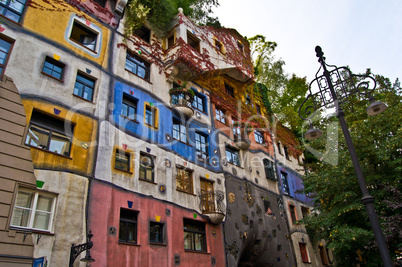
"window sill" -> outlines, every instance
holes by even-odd
[[[55,155],[71,160],[73,159],[72,157],[68,156],[67,156],[53,152],[48,150],[42,149],[38,147],[27,145],[28,146],[31,148],[36,149],[40,151],[41,151]]]
[[[148,80],[144,78],[143,78],[140,76],[129,70],[125,68],[126,71],[134,75],[144,81],[150,84],[153,84],[149,81],[151,80]]]
[[[122,117],[123,117],[123,118],[135,123],[139,124],[140,123],[136,120],[131,119],[123,115],[119,115]]]
[[[172,139],[177,141],[188,146],[192,147],[190,144],[177,139],[173,138]]]
[[[154,182],[146,179],[140,178],[137,179],[140,181],[141,181],[156,185],[158,184]]]
[[[144,125],[151,129],[156,130],[158,130],[158,127],[151,125],[145,122],[144,121]]]
[[[191,193],[180,189],[176,188],[176,191],[184,193],[189,195],[196,196],[195,194],[191,192]]]
[[[135,243],[127,242],[119,241],[118,244],[121,245],[136,246],[140,247],[142,245]]]
[[[207,116],[208,116],[208,113],[205,111],[199,109],[193,106],[191,107],[195,109],[195,110],[200,112]]]
[[[22,228],[14,226],[10,226],[9,228],[10,230],[14,230],[16,231],[28,233],[41,234],[53,236],[56,234],[49,231],[34,229],[26,228]]]
[[[167,244],[166,243],[162,243],[154,242],[150,241],[149,243],[150,245],[163,246],[167,246]]]
[[[79,42],[73,39],[69,38],[69,40],[75,43],[85,49],[93,53],[98,54],[96,51],[89,48],[85,46]]]
[[[244,169],[244,168],[240,166],[235,164],[228,161],[226,162],[231,165],[239,168]]]
[[[41,72],[42,74],[53,79],[55,79],[55,80],[60,82],[63,83],[64,81],[55,77],[48,74],[42,71]]]
[[[7,18],[7,17],[0,14],[0,19],[3,18],[17,25],[21,26],[22,24],[19,22],[17,22],[9,18]],[[20,20],[22,19],[23,13],[21,13]],[[5,24],[4,21],[3,24]]]
[[[209,255],[212,254],[206,251],[202,251],[188,250],[185,249],[185,252],[195,253],[200,254],[205,254]]]
[[[93,100],[89,100],[77,95],[73,94],[73,96],[85,101],[90,103],[94,104]]]
[[[126,170],[122,169],[121,169],[114,167],[115,170],[130,174],[134,174],[132,173],[134,172]]]

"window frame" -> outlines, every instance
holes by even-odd
[[[220,122],[226,125],[226,117],[225,112],[221,109],[216,107],[215,110],[215,119]]]
[[[236,166],[241,167],[240,160],[240,154],[239,150],[237,150],[228,146],[226,146],[225,149],[225,154],[227,162],[228,162]],[[235,161],[233,156],[234,154],[237,158],[237,160]],[[228,156],[228,152],[230,156],[229,158]]]
[[[292,224],[296,224],[297,220],[298,220],[297,217],[296,206],[292,204],[289,204],[289,212],[292,223]]]
[[[183,122],[175,118],[173,118],[172,129],[172,138],[183,143],[185,143],[187,144],[189,139],[188,136],[189,136],[188,133],[187,125],[183,124]],[[185,140],[182,140],[183,136]],[[177,136],[178,134],[178,138],[176,138]]]
[[[187,31],[187,44],[195,50],[199,52],[201,51],[200,46],[200,39],[195,36],[195,34],[194,34],[189,31]],[[191,41],[193,42],[190,42]]]
[[[263,132],[256,130],[254,130],[254,135],[256,143],[263,145],[265,141],[264,138]]]
[[[287,146],[282,147],[284,148],[285,159],[286,158],[288,160],[290,160]]]
[[[285,194],[290,195],[290,190],[288,182],[288,174],[285,172],[281,171],[280,174],[281,177],[283,190]]]
[[[124,208],[120,207],[119,220],[119,232],[118,241],[119,243],[138,244],[138,218],[139,212],[134,210]],[[129,234],[128,230],[129,232],[128,226],[130,225],[135,229],[131,229],[133,230],[133,237],[131,242],[128,236]],[[128,218],[128,215],[126,218],[122,218],[122,211],[129,213],[132,213],[129,215],[134,217],[132,218]],[[125,223],[127,227],[125,233],[122,233],[122,223]],[[121,236],[124,234],[126,238],[121,240]]]
[[[150,155],[143,152],[140,153],[139,162],[139,172],[138,179],[141,180],[153,183],[155,183],[155,166],[154,157]],[[143,158],[146,158],[150,160],[150,164],[151,165],[147,166],[143,164]],[[148,177],[147,172],[148,174],[148,170],[151,170],[151,177]],[[141,175],[141,173],[143,170],[144,176]]]
[[[99,30],[89,26],[81,19],[76,17],[74,17],[72,21],[71,28],[69,35],[69,40],[74,43],[83,48],[93,53],[97,54],[100,46],[101,38],[100,36],[101,34]],[[85,40],[81,40],[81,37],[93,37],[93,50],[91,47],[92,44],[85,44]],[[79,39],[77,40],[73,34],[74,32],[77,33],[77,29],[89,35],[79,35]]]
[[[184,247],[185,251],[196,252],[207,252],[207,238],[206,234],[205,223],[202,222],[189,219],[183,218],[183,222],[184,242]],[[191,236],[191,248],[186,248],[186,234],[190,236]],[[196,249],[197,246],[196,241],[196,235],[199,235],[201,238],[201,249]],[[200,230],[190,228],[191,226],[195,228],[200,226]]]
[[[35,148],[65,157],[70,157],[72,150],[72,141],[74,134],[74,129],[75,125],[70,121],[69,124],[72,128],[70,133],[71,135],[70,137],[66,132],[65,126],[66,124],[66,120],[57,118],[54,117],[36,110],[33,110],[30,120],[29,126],[28,126],[24,144],[31,147]],[[52,136],[56,136],[56,138],[63,139],[68,141],[68,154],[63,154],[50,150],[52,138]],[[47,141],[44,149],[41,144],[36,145],[32,145],[31,141],[33,140],[30,135],[32,127],[37,131],[47,135]],[[64,131],[57,129],[57,125],[55,126],[54,122],[56,122],[60,128],[62,122]],[[53,134],[54,131],[57,134]],[[29,142],[27,141],[29,137]]]
[[[176,190],[182,192],[190,194],[193,194],[193,171],[182,167],[180,166],[176,166]],[[183,175],[186,173],[188,173],[188,181],[185,180],[185,176]],[[188,189],[188,190],[185,189],[186,185],[187,183]],[[183,176],[181,176],[181,171],[182,173]]]
[[[22,4],[20,0],[6,0],[6,2],[5,4],[0,2],[0,7],[2,7],[4,8],[2,13],[4,13],[4,14],[0,14],[0,16],[5,18],[18,24],[22,23],[21,22],[21,19],[25,10],[26,2],[25,0]],[[14,3],[15,5],[15,1],[16,2],[20,3],[23,7],[21,11],[10,9],[10,3]],[[5,14],[10,12],[17,15],[18,16],[18,20],[17,21],[5,15]],[[5,11],[7,12],[4,12]]]
[[[209,144],[208,135],[204,134],[204,133],[196,131],[195,134],[195,140],[196,154],[196,158],[199,162],[200,161],[207,163],[209,162],[209,152],[208,148]],[[204,143],[201,142],[203,137],[205,141]],[[204,149],[206,151],[203,151],[203,147]],[[201,157],[197,156],[200,155],[201,155]],[[199,137],[198,139],[197,141],[197,137]],[[205,158],[203,157],[205,154]]]
[[[235,98],[235,96],[234,91],[235,93],[234,87],[233,87],[227,83],[225,82],[224,84],[224,88],[227,95],[232,96],[230,97]]]
[[[3,63],[0,63],[0,67],[1,69],[0,74],[0,78],[2,78],[5,72],[5,70],[7,66],[10,56],[11,53],[14,45],[15,40],[12,39],[5,36],[1,34],[0,35],[0,39],[4,41],[10,45],[10,46],[7,51],[3,51],[1,50],[0,52],[2,52],[5,54],[4,61]],[[9,0],[11,1],[13,0]]]
[[[158,128],[158,109],[148,103],[145,103],[144,108],[144,124],[148,126],[149,127],[156,129]],[[149,124],[149,119],[148,119],[151,114],[152,122],[152,124]]]
[[[147,61],[139,56],[130,51],[127,50],[126,55],[125,66],[125,70],[148,82],[150,82],[150,76],[151,64]],[[135,65],[135,71],[134,68],[129,68],[126,66],[131,66],[126,64],[129,63]],[[139,74],[139,69],[143,69],[144,75]]]
[[[44,62],[43,61],[43,66],[41,72],[43,74],[47,76],[62,82],[64,81],[64,76],[65,64],[49,56],[46,56]],[[60,78],[58,78],[52,74],[54,70],[54,66],[55,66],[61,69],[60,76]],[[45,67],[48,69],[51,69],[45,65],[47,63],[52,65],[51,73],[48,73],[44,71]]]
[[[57,195],[50,193],[42,191],[25,188],[20,187],[17,192],[15,200],[12,214],[10,222],[10,228],[29,229],[36,231],[52,232],[53,226],[53,221],[56,209]],[[29,210],[29,214],[27,222],[27,226],[15,225],[13,222],[15,218],[17,209]],[[48,225],[47,229],[39,228],[35,228],[34,225],[37,213],[44,213],[49,214]],[[24,192],[25,194],[29,194],[33,195],[33,199],[31,199],[30,207],[21,207],[17,205],[18,199],[20,192]],[[40,196],[44,196],[48,198],[52,198],[50,206],[50,211],[46,211],[38,209],[38,200]],[[25,216],[22,213],[21,217]]]
[[[307,248],[307,244],[305,243],[303,243],[299,242],[299,246],[301,254],[303,264],[304,263],[311,263]]]
[[[200,183],[201,201],[201,209],[202,213],[215,212],[216,210],[215,202],[214,187],[214,182],[206,179],[200,179]],[[207,186],[210,185],[210,188]]]
[[[196,93],[195,92],[194,97],[192,104],[192,107],[204,113],[206,113],[206,101],[205,97],[200,94]],[[201,104],[201,109],[200,110],[200,106]],[[200,102],[201,100],[201,103]]]
[[[138,37],[145,41],[145,42],[150,43],[151,39],[151,29],[143,25],[140,27],[135,29],[133,33]]]
[[[137,122],[138,108],[138,99],[135,98],[129,95],[130,94],[123,93],[122,100],[122,104],[121,108],[120,115],[130,120]],[[127,106],[127,114],[123,114],[123,109],[124,105]],[[134,110],[133,116],[131,119],[130,114],[130,108]]]
[[[131,153],[128,152],[118,148],[116,148],[114,155],[114,168],[118,170],[131,173],[132,167],[131,167],[132,165],[131,160],[132,162],[132,157]],[[118,159],[117,155],[122,155],[122,154],[127,157],[127,168],[119,167],[118,166],[116,163],[117,163],[117,159]]]
[[[96,79],[96,78],[90,76],[80,71],[78,71],[76,77],[75,83],[74,86],[73,95],[90,102],[93,102],[95,93]],[[82,95],[75,94],[77,82],[78,83],[83,85],[82,94]],[[91,95],[91,99],[88,99],[84,97],[86,88],[88,88],[92,90]],[[78,77],[82,77],[80,78],[87,80],[84,82],[85,81],[80,81],[79,82]],[[92,88],[91,85],[86,81],[89,81],[93,83]]]
[[[166,224],[163,222],[149,221],[149,242],[150,244],[159,245],[164,245],[166,244],[166,240],[165,231],[166,233],[165,226]],[[160,231],[159,233],[155,232],[152,231],[152,225],[159,225],[161,230]],[[160,238],[158,238],[158,240],[152,238],[153,234],[156,234],[160,236]]]
[[[275,177],[274,162],[273,162],[266,158],[264,158],[263,160],[263,164],[265,173],[266,180],[267,179],[274,181],[277,181],[276,177]],[[265,164],[268,162],[270,164]]]

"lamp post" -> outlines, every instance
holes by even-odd
[[[299,109],[299,116],[303,119],[309,121],[309,129],[305,135],[305,139],[312,140],[319,137],[323,134],[319,129],[315,129],[312,124],[311,119],[315,114],[316,110],[322,107],[327,107],[331,105],[335,105],[337,117],[339,120],[346,142],[354,167],[362,194],[362,202],[365,206],[378,247],[382,261],[385,267],[391,267],[393,266],[387,246],[374,205],[374,198],[369,194],[366,183],[344,116],[341,104],[347,100],[350,95],[357,94],[368,97],[371,103],[366,111],[370,115],[376,115],[385,110],[387,106],[383,103],[378,101],[376,102],[371,94],[376,87],[376,82],[374,78],[368,75],[355,75],[346,67],[338,67],[326,64],[324,54],[320,46],[316,46],[315,51],[321,65],[314,80],[309,84],[309,94]],[[318,87],[318,90],[311,90],[314,85]],[[322,67],[323,75],[318,75]]]
[[[87,242],[83,244],[76,245],[76,247],[73,243],[70,250],[70,254],[69,267],[73,267],[73,263],[78,256],[78,255],[84,251],[86,251],[86,256],[79,261],[86,262],[94,262],[95,260],[91,257],[90,253],[90,249],[93,247],[93,243],[91,240],[91,239],[93,236],[91,229],[87,235]]]

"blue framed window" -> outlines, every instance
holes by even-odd
[[[43,73],[56,79],[61,80],[63,79],[63,74],[65,65],[62,63],[52,58],[47,56],[45,59],[44,65],[42,70],[42,74]]]
[[[19,23],[24,9],[25,7],[26,0],[1,0],[0,3],[0,14],[13,21]]]
[[[208,162],[209,157],[208,154],[208,137],[205,135],[201,133],[196,132],[195,135],[196,153],[197,160],[205,162]]]
[[[74,90],[74,95],[85,99],[89,101],[93,101],[93,96],[95,85],[95,79],[89,77],[80,73],[77,73],[77,75]]]
[[[125,69],[144,79],[148,81],[150,80],[150,64],[144,60],[139,57],[128,52],[127,52],[125,65]]]
[[[202,96],[196,93],[194,96],[194,99],[192,105],[194,108],[199,110],[203,112],[206,112],[206,108],[205,101],[206,103],[205,97]]]
[[[240,160],[239,151],[229,147],[226,147],[226,155],[227,161],[237,166],[240,166]]]
[[[121,111],[121,115],[127,118],[132,120],[136,120],[137,110],[137,100],[125,94],[123,94],[123,98]]]

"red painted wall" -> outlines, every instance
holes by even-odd
[[[183,218],[194,219],[194,211],[189,210],[182,208],[170,203],[157,200],[151,197],[143,196],[123,190],[100,181],[92,180],[89,198],[88,216],[88,225],[94,235],[92,239],[94,244],[91,250],[91,255],[96,261],[90,264],[90,266],[106,266],[110,267],[139,266],[143,267],[150,266],[211,266],[211,258],[213,255],[216,259],[216,266],[225,266],[225,255],[222,226],[210,224],[197,213],[197,220],[205,222],[205,226],[207,243],[207,253],[189,252],[185,252],[184,246]],[[128,201],[132,201],[132,210],[138,211],[137,238],[137,245],[119,244],[119,230],[120,208],[128,208]],[[166,246],[149,244],[149,220],[155,221],[155,215],[161,216],[160,221],[166,224],[167,239]],[[180,265],[175,265],[174,260],[174,254],[180,254]],[[117,230],[115,235],[110,234],[109,229],[112,225]],[[166,215],[166,209],[170,209],[170,215]],[[212,233],[214,229],[216,233],[214,237]]]

